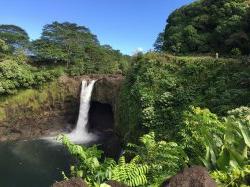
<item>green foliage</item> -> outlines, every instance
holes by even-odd
[[[125,158],[123,155],[122,158],[121,156],[118,163],[112,170],[112,174],[111,179],[117,181],[121,182],[128,185],[129,186],[133,187],[134,186],[146,185],[147,183],[147,179],[146,175],[148,171],[148,167],[147,165],[143,165],[139,166],[137,163],[140,158],[138,156],[133,158],[129,163],[126,163]]]
[[[161,51],[164,43],[164,32],[160,32],[162,33],[159,33],[156,40],[154,44],[154,49],[157,51]]]
[[[246,180],[249,174],[249,157],[248,159],[250,142],[250,108],[246,107],[241,107],[228,112],[228,116],[220,120],[217,116],[206,109],[202,110],[199,108],[193,108],[193,111],[185,113],[184,126],[180,133],[182,137],[182,143],[181,144],[189,156],[194,161],[200,160],[209,170],[214,171],[212,173],[215,179],[230,186],[240,186],[240,184],[247,184]]]
[[[159,186],[167,179],[174,175],[184,167],[188,161],[188,158],[185,153],[180,146],[173,142],[159,141],[158,143],[155,139],[155,134],[152,132],[141,137],[140,139],[141,145],[129,144],[130,150],[128,153],[138,155],[138,163],[147,163],[149,168],[148,179],[149,184],[153,186]]]
[[[0,51],[1,53],[5,53],[8,49],[9,48],[5,41],[1,39],[0,40]]]
[[[180,146],[173,142],[157,141],[156,142],[154,133],[149,133],[140,138],[141,145],[129,144],[129,148],[126,152],[132,159],[127,163],[125,157],[121,156],[117,164],[113,159],[106,158],[101,162],[100,162],[102,151],[98,150],[95,146],[87,148],[83,146],[76,145],[70,142],[66,136],[61,136],[60,138],[64,145],[70,153],[76,160],[75,166],[71,166],[71,175],[81,177],[86,180],[86,182],[92,186],[97,186],[108,180],[114,180],[128,185],[129,186],[144,186],[148,184],[152,186],[158,186],[164,182],[167,179],[174,175],[186,165],[188,158]]]
[[[102,73],[107,74],[112,73],[116,73],[120,71],[125,71],[124,62],[128,61],[127,57],[123,56],[120,51],[112,49],[112,47],[107,45],[100,45],[98,40],[96,36],[92,34],[88,28],[72,23],[66,22],[62,23],[54,22],[44,26],[41,38],[33,42],[31,49],[38,61],[46,62],[44,64],[52,64],[50,63],[59,64],[67,64],[67,72],[71,75],[81,75],[89,73]]]
[[[158,185],[167,177],[172,175],[185,164],[186,158],[174,153],[178,153],[189,157],[189,164],[203,164],[211,171],[218,171],[223,172],[243,169],[247,165],[249,165],[248,157],[249,153],[249,108],[240,106],[249,106],[250,102],[249,82],[250,70],[245,58],[241,60],[225,59],[217,59],[206,57],[175,57],[164,54],[149,53],[145,55],[140,55],[133,58],[132,66],[127,75],[126,81],[122,89],[119,113],[120,117],[120,125],[119,130],[125,134],[125,140],[136,142],[136,137],[154,130],[156,140],[164,140],[164,146],[160,150],[160,142],[154,142],[149,137],[154,135],[146,135],[148,143],[142,143],[142,146],[131,146],[137,151],[133,152],[141,157],[142,163],[148,163],[150,176],[148,178],[149,183]],[[153,169],[154,160],[161,170]],[[241,177],[237,180],[244,185],[246,180]],[[165,165],[170,164],[170,169],[161,169]],[[201,106],[201,108],[197,107],[189,107],[192,106]],[[177,142],[175,143],[166,143],[167,142]],[[230,180],[234,180],[231,176]]]
[[[206,57],[174,57],[163,54],[149,53],[143,56],[133,58],[132,66],[126,77],[126,81],[122,89],[121,102],[119,111],[120,121],[120,131],[125,134],[125,138],[130,140],[134,137],[138,137],[150,131],[154,131],[159,138],[171,141],[179,140],[175,133],[180,130],[183,120],[183,112],[189,109],[191,105],[209,109],[220,116],[226,115],[226,112],[234,108],[250,104],[250,93],[248,88],[250,71],[250,67],[243,61],[238,61],[230,59],[217,59]]]
[[[6,56],[6,54],[8,54],[9,47],[4,40],[0,39],[0,60],[4,59]]]
[[[103,163],[100,162],[102,151],[98,150],[96,146],[94,146],[89,148],[82,146],[73,144],[66,136],[61,136],[63,137],[59,137],[59,138],[72,156],[76,159],[76,163],[75,166],[71,166],[71,175],[84,178],[87,183],[93,186],[97,186],[99,183],[99,185],[105,181],[105,179],[109,178],[111,175],[112,168],[114,167],[115,163],[115,161],[111,159],[105,159]]]
[[[106,158],[101,162],[102,151],[98,150],[96,146],[90,147],[89,148],[71,143],[66,136],[61,136],[59,138],[70,153],[76,160],[75,166],[71,166],[71,175],[74,176],[82,177],[89,185],[94,186],[99,186],[108,180],[116,180],[121,182],[130,186],[138,186],[143,185],[147,183],[146,173],[148,172],[148,166],[144,164],[138,164],[137,162],[138,158],[136,157],[128,163],[125,162],[125,158],[122,156],[117,164],[113,159]]]
[[[248,163],[248,157],[250,145],[250,137],[249,139],[250,131],[250,119],[248,119],[250,114],[250,109],[246,107],[241,107],[243,108],[236,109],[229,112],[230,115],[223,121],[225,129],[222,136],[218,137],[217,139],[209,140],[205,143],[206,149],[206,155],[205,159],[202,159],[204,163],[207,167],[212,169],[215,168],[221,170],[227,170],[228,167],[237,168],[237,167],[241,168]],[[208,133],[208,135],[212,135]]]
[[[249,184],[250,174],[250,165],[246,165],[242,168],[230,168],[229,170],[225,171],[215,171],[211,173],[212,178],[214,178],[218,185],[221,186],[241,187],[245,187],[250,186],[245,184]]]
[[[27,48],[27,46],[29,42],[29,37],[26,31],[20,27],[13,25],[0,25],[0,39],[4,41],[9,47],[12,53],[15,49],[22,48]]]
[[[168,22],[164,31],[163,42],[160,42],[160,47],[156,44],[156,49],[161,48],[162,50],[179,54],[188,53],[213,53],[217,52],[226,54],[237,48],[241,54],[250,54],[250,47],[249,39],[250,35],[249,28],[249,15],[250,9],[248,0],[222,0],[218,1],[210,0],[198,0],[190,4],[182,7],[173,12],[169,17],[167,21]],[[162,33],[160,33],[159,38],[161,37]],[[159,43],[158,39],[156,43]]]
[[[16,93],[18,89],[25,88],[37,87],[49,81],[51,81],[58,77],[61,73],[60,71],[54,70],[46,70],[40,71],[35,68],[34,68],[29,65],[22,62],[18,62],[12,59],[7,59],[9,60],[4,60],[0,62],[0,95],[12,94]]]
[[[201,164],[201,160],[199,158],[205,155],[205,151],[207,148],[208,154],[212,156],[211,160],[214,161],[214,149],[209,149],[209,148],[218,144],[221,145],[222,143],[220,139],[223,135],[224,127],[222,123],[215,114],[212,114],[208,109],[192,108],[191,112],[189,111],[184,113],[184,123],[181,130],[180,130],[179,134],[181,138],[181,144],[193,163],[197,164]],[[209,167],[208,165],[207,163],[207,167]],[[210,153],[211,150],[211,155]]]
[[[66,72],[71,76],[78,76],[86,74],[88,72],[93,72],[93,68],[95,68],[91,65],[93,64],[89,64],[82,62],[84,61],[78,60],[76,61],[75,61],[74,65],[70,66],[69,69],[68,68]]]
[[[233,57],[237,57],[241,56],[241,52],[239,48],[235,48],[231,50],[231,55],[235,56]]]
[[[13,25],[0,25],[0,95],[14,94],[19,89],[38,87],[49,81],[53,80],[63,73],[70,75],[75,76],[93,73],[100,74],[124,73],[128,70],[130,57],[122,55],[119,50],[114,50],[111,46],[105,45],[100,45],[96,36],[92,34],[88,28],[72,23],[66,22],[62,23],[55,22],[44,26],[41,38],[32,42],[30,46],[28,34],[20,27]],[[65,69],[65,64],[67,65]]]
[[[53,59],[57,61],[63,61],[69,64],[70,63],[74,62],[74,59],[80,59],[84,57],[84,50],[86,46],[93,45],[97,45],[98,41],[96,37],[91,33],[89,29],[83,26],[79,26],[76,24],[67,22],[63,23],[54,22],[51,24],[45,25],[43,29],[41,39],[34,41],[33,45],[35,54],[39,56],[37,57],[48,59]]]
[[[249,163],[249,157],[248,159],[250,144],[250,108],[246,107],[242,107],[235,109],[228,112],[229,116],[228,117],[224,119],[225,127],[225,133],[223,139],[222,138],[223,146],[220,155],[222,155],[217,165],[220,169],[224,169],[228,165],[232,167],[242,167],[248,163]],[[224,156],[227,151],[230,153],[230,161],[226,160]]]

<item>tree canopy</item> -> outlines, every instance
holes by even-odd
[[[249,1],[245,0],[197,0],[195,2],[176,10],[169,16],[164,33],[162,46],[160,46],[161,50],[176,53],[208,53],[212,52],[229,53],[235,51],[235,50],[242,54],[250,54],[250,33],[249,24],[250,14]],[[157,46],[158,40],[156,43],[156,49],[160,49]]]
[[[15,25],[7,25],[3,24],[1,25],[0,26],[0,39],[3,40],[6,44],[10,46],[12,51],[18,48],[23,47],[27,47],[27,45],[29,42],[29,37],[26,31],[20,27]]]
[[[85,48],[89,46],[98,45],[99,43],[96,36],[91,33],[89,29],[83,26],[78,26],[77,24],[73,23],[66,22],[62,23],[56,22],[51,23],[53,24],[48,24],[44,26],[41,38],[33,42],[33,50],[34,54],[41,58],[68,62],[66,63],[71,63],[77,58],[84,58],[86,57],[84,52]]]
[[[62,23],[56,22],[51,23],[44,26],[41,38],[34,41],[32,43],[31,49],[36,58],[41,62],[51,63],[66,63],[68,68],[70,65],[69,72],[72,75],[79,75],[85,73],[110,73],[126,69],[127,63],[127,58],[121,54],[119,50],[114,50],[111,46],[107,45],[100,45],[96,35],[92,34],[90,30],[84,26],[80,26],[74,23],[66,22]]]

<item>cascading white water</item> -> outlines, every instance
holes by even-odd
[[[77,123],[76,128],[70,133],[66,135],[70,138],[70,140],[76,143],[86,143],[92,141],[96,139],[96,137],[93,133],[89,133],[87,128],[88,120],[88,116],[90,105],[91,97],[93,88],[96,81],[94,80],[92,80],[88,85],[86,80],[83,80],[82,83],[80,98],[80,103],[79,114]]]

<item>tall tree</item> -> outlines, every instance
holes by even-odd
[[[154,49],[157,51],[161,51],[163,47],[164,41],[164,32],[160,32],[162,33],[159,33],[157,38],[154,44]]]
[[[26,48],[29,42],[29,37],[26,31],[20,27],[19,27],[15,25],[0,25],[0,39],[2,39],[8,45],[9,45],[11,50],[14,51],[15,49],[22,48]]]
[[[91,33],[89,29],[83,26],[78,26],[77,24],[73,23],[66,22],[62,23],[57,22],[53,22],[52,24],[45,25],[43,29],[42,35],[40,39],[33,42],[33,50],[34,54],[41,58],[45,59],[49,59],[58,61],[63,61],[68,64],[73,63],[75,59],[84,58],[86,57],[85,52],[86,47],[99,45],[99,41],[98,41],[96,36]]]
[[[248,14],[250,2],[247,0],[198,0],[175,11],[169,16],[165,30],[164,35],[163,50],[176,53],[203,53],[212,52],[229,53],[233,50],[237,49],[244,54],[250,54],[250,45],[249,30],[243,25],[249,25],[246,20],[246,15]]]

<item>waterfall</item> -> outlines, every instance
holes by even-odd
[[[83,80],[82,83],[80,98],[80,103],[79,114],[77,123],[76,127],[71,133],[67,134],[70,140],[76,143],[86,143],[92,141],[96,139],[96,137],[93,133],[89,133],[87,128],[88,120],[88,115],[90,107],[91,97],[93,88],[96,81],[94,80],[92,80],[88,85],[86,80]]]

